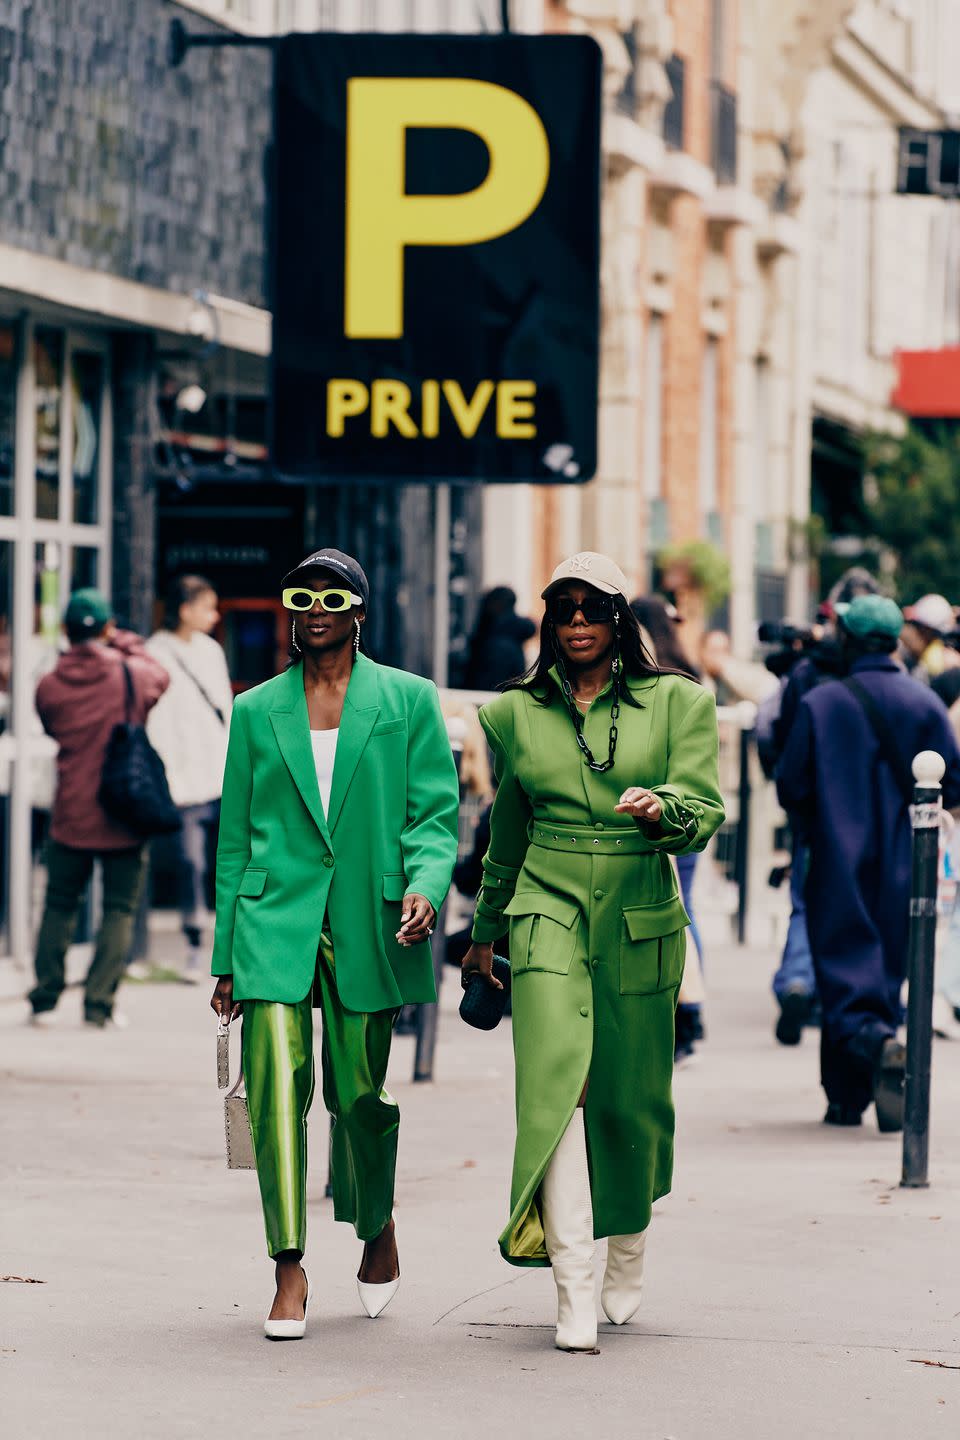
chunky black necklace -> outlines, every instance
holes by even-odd
[[[562,656],[557,646],[556,656],[557,670],[564,699],[574,724],[577,743],[585,758],[587,766],[596,773],[604,773],[613,768],[618,736],[617,722],[620,712],[622,664],[618,648],[614,650],[612,665],[612,691],[611,722],[609,734],[608,759],[603,762],[597,761],[586,741],[583,731],[584,719],[577,705]]]

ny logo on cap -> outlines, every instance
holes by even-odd
[[[571,558],[569,565],[570,571],[575,572],[590,571],[592,567],[592,560],[589,554],[582,553]]]

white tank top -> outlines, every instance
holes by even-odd
[[[331,789],[339,730],[310,730],[311,741],[321,800],[325,817],[328,813]]]

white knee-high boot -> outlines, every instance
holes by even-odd
[[[638,1311],[641,1302],[645,1247],[647,1230],[635,1234],[609,1237],[607,1261],[601,1294],[601,1302],[608,1319],[614,1324],[621,1325],[630,1321]]]
[[[547,1252],[551,1261],[558,1296],[557,1349],[595,1351],[597,1340],[597,1318],[593,1265],[595,1246],[583,1110],[578,1107],[556,1150],[543,1179],[541,1193],[544,1233]]]

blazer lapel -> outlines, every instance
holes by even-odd
[[[332,849],[330,835],[331,829],[323,812],[309,732],[309,721],[302,683],[302,671],[299,665],[287,672],[288,684],[270,713],[270,718],[281,754],[305,804],[328,846]]]
[[[335,829],[354,774],[380,712],[377,666],[364,656],[358,654],[348,687],[339,731],[329,806],[328,822],[331,836]]]

